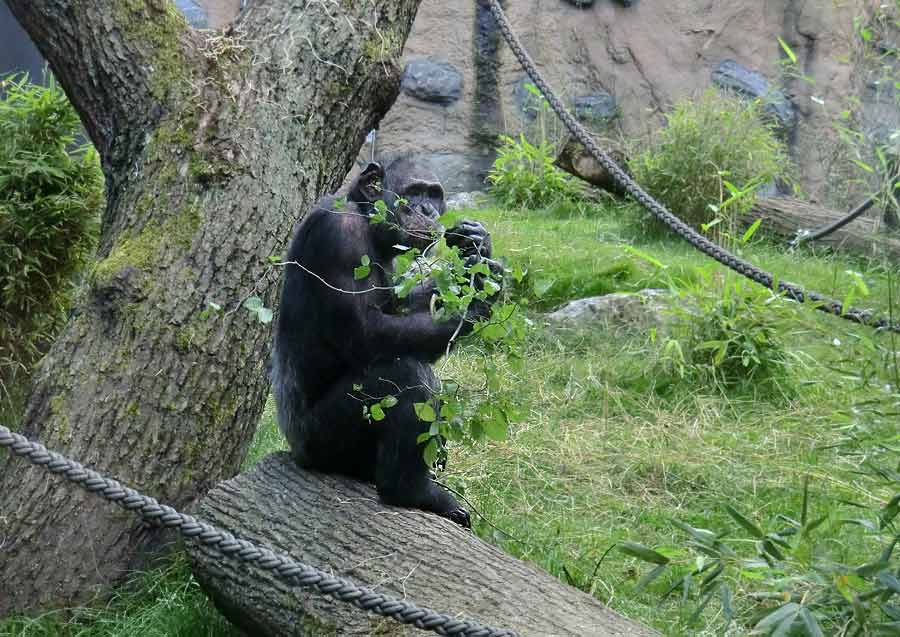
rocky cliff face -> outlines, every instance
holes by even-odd
[[[880,4],[877,0],[847,0],[840,3],[803,0],[745,0],[730,2],[707,0],[504,0],[503,4],[517,33],[543,72],[583,122],[600,135],[634,142],[651,135],[665,122],[664,115],[675,101],[716,86],[765,99],[797,163],[800,183],[809,196],[837,203],[857,197],[848,181],[847,156],[836,147],[833,122],[856,99],[861,128],[875,138],[888,136],[900,126],[896,82],[882,80],[885,59],[896,67],[900,45],[897,29],[875,47],[887,57],[865,60],[859,53],[860,38],[854,32],[854,18],[869,20]],[[480,188],[493,159],[497,135],[525,132],[533,139],[559,140],[562,128],[552,115],[541,115],[537,98],[527,89],[530,84],[496,28],[486,0],[424,0],[405,50],[407,66],[402,93],[372,142],[360,154],[359,162],[407,153],[416,155],[441,177],[450,193]],[[175,0],[196,27],[220,28],[253,0]],[[799,58],[792,74],[785,71],[781,37]],[[13,69],[18,61],[0,59]]]
[[[797,163],[801,185],[813,197],[823,196],[836,161],[832,122],[854,97],[866,98],[866,83],[859,77],[854,48],[853,19],[872,9],[870,0],[853,0],[841,3],[776,0],[761,2],[715,2],[711,0],[674,0],[664,3],[639,2],[539,0],[507,0],[504,4],[512,24],[545,75],[588,127],[607,136],[637,139],[650,135],[664,123],[664,113],[681,97],[697,94],[712,86],[728,87],[748,95],[767,95],[768,110],[776,117]],[[537,102],[525,86],[529,82],[496,30],[485,0],[424,1],[404,54],[410,64],[403,92],[381,125],[375,144],[376,155],[386,157],[399,153],[415,153],[428,163],[444,179],[450,192],[478,188],[491,161],[496,134],[526,131],[533,136],[559,136],[559,123],[536,114]],[[779,36],[793,49],[804,79],[785,73]],[[876,118],[891,119],[891,108],[880,108]]]

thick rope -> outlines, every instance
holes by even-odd
[[[62,456],[0,425],[0,448],[9,448],[12,453],[65,478],[69,481],[129,511],[133,511],[152,524],[178,530],[185,537],[190,538],[227,556],[270,572],[290,585],[314,589],[320,593],[370,612],[443,635],[458,637],[516,637],[513,630],[491,628],[469,621],[454,618],[427,608],[359,586],[349,580],[333,576],[272,550],[235,537],[231,534],[178,511]]]
[[[505,39],[523,68],[569,131],[581,142],[599,164],[611,175],[615,182],[647,210],[692,246],[729,268],[745,277],[770,289],[776,290],[775,276],[738,257],[700,234],[668,210],[645,191],[598,146],[590,135],[568,111],[543,77],[513,31],[498,0],[490,0],[490,9]],[[856,323],[880,329],[900,332],[900,324],[891,322],[889,318],[873,316],[872,311],[843,306],[841,302],[816,292],[806,290],[798,285],[778,280],[777,290],[796,302],[812,301],[816,309]]]

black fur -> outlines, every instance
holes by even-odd
[[[458,322],[434,322],[429,310],[432,287],[424,283],[400,303],[392,293],[392,261],[398,253],[397,244],[425,248],[442,229],[436,219],[445,209],[443,190],[435,177],[402,158],[384,170],[376,164],[370,165],[350,188],[346,204],[337,211],[335,196],[324,197],[297,227],[286,260],[300,265],[286,265],[281,303],[275,327],[272,378],[280,426],[298,463],[308,469],[340,473],[375,483],[383,502],[431,511],[469,527],[469,515],[449,493],[432,481],[416,437],[430,427],[416,418],[413,403],[431,401],[436,381],[430,366],[446,351]],[[467,254],[490,258],[490,239],[481,224],[466,221],[448,233],[448,240]],[[363,406],[390,394],[398,398],[398,404],[385,410],[385,420],[369,422],[363,417]],[[387,223],[371,224],[368,218],[379,198],[393,208]],[[354,281],[353,271],[365,254],[371,259],[369,277]],[[486,312],[487,304],[473,304],[462,333],[470,329],[471,320]],[[395,206],[397,196],[407,200],[407,205]],[[387,289],[355,294],[375,287]]]

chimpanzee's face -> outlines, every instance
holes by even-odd
[[[425,248],[434,242],[444,230],[437,219],[446,211],[443,187],[435,180],[420,178],[410,178],[404,182],[395,196],[392,192],[385,192],[386,202],[394,214],[396,224],[400,227],[402,235],[401,243],[421,249]]]
[[[417,248],[423,250],[431,245],[442,235],[443,228],[437,219],[446,211],[443,188],[435,175],[415,165],[412,160],[402,159],[392,163],[386,171],[377,163],[370,163],[350,188],[350,200],[362,206],[371,215],[377,214],[379,199],[385,203],[388,217],[373,228],[375,243],[382,251],[387,252],[397,245]]]

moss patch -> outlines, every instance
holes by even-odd
[[[143,0],[125,0],[112,4],[111,10],[116,23],[123,30],[128,42],[150,47],[151,56],[154,62],[150,78],[150,92],[153,97],[161,101],[186,94],[190,85],[188,79],[190,71],[180,40],[188,27],[186,19],[175,7],[173,3],[166,2],[162,11],[150,11]]]
[[[194,202],[184,208],[180,214],[161,223],[150,222],[135,236],[124,238],[107,257],[96,264],[91,274],[92,280],[96,283],[107,282],[119,272],[127,268],[134,268],[144,271],[149,270],[160,254],[166,243],[173,242],[182,248],[189,249],[192,241],[200,226],[201,218],[198,205]]]
[[[402,49],[402,40],[394,29],[388,29],[383,31],[377,32],[363,44],[363,52],[367,59],[374,63],[384,63],[396,61],[400,56]]]

